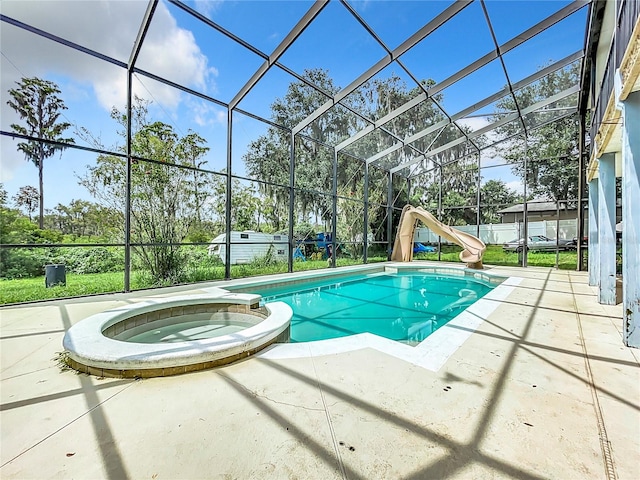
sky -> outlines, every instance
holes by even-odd
[[[74,124],[67,132],[81,145],[115,148],[125,143],[110,115],[112,108],[123,110],[126,104],[126,69],[91,57],[3,22],[0,30],[2,99],[0,125],[3,131],[11,131],[11,125],[19,120],[7,103],[7,92],[21,77],[39,77],[56,82],[67,107],[63,120]],[[136,66],[227,104],[263,63],[262,57],[222,35],[166,1],[160,1]],[[1,14],[127,63],[148,2],[136,0],[89,0],[63,1],[3,0],[0,4]],[[343,88],[387,54],[340,2],[331,1],[280,59],[281,64],[298,73],[313,67],[326,68],[336,85]],[[399,58],[417,79],[432,78],[438,83],[495,48],[480,2],[474,2]],[[134,94],[151,101],[151,118],[170,124],[181,136],[193,130],[206,139],[210,150],[206,158],[206,168],[220,171],[226,164],[227,109],[137,74],[134,78]],[[313,3],[309,1],[194,0],[184,3],[269,56]],[[450,1],[419,0],[409,1],[364,0],[348,2],[389,49],[394,49],[450,5]],[[515,82],[535,72],[539,67],[579,50],[583,46],[587,9],[583,8],[560,23],[504,56],[511,82]],[[89,196],[77,182],[87,166],[95,163],[95,154],[68,149],[45,161],[45,209]],[[563,0],[528,1],[486,0],[497,43],[502,44],[571,2]],[[451,115],[501,89],[507,83],[501,64],[496,60],[443,91],[443,106]],[[37,185],[37,168],[16,150],[16,141],[2,135],[0,149],[0,179],[11,198],[22,185]],[[294,77],[274,66],[238,105],[241,109],[269,119],[271,102],[284,95]],[[234,174],[245,175],[241,159],[248,143],[267,131],[265,124],[235,112],[232,134]],[[484,180],[498,177],[514,188],[522,188],[507,166],[487,170]],[[416,85],[396,63],[391,65],[378,75],[398,74],[411,86]],[[485,117],[472,117],[461,122],[477,129],[487,124]],[[90,132],[90,140],[77,134],[81,127]]]

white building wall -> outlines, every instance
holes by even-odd
[[[279,261],[287,261],[289,248],[287,235],[280,235],[266,234],[258,232],[243,232],[233,231],[231,234],[231,248],[230,265],[250,263],[256,259],[265,256],[272,248],[274,258]],[[219,256],[222,261],[226,261],[225,241],[226,235],[222,234],[213,239],[209,247],[209,255],[214,255]]]
[[[577,238],[577,219],[561,220],[557,223],[555,220],[535,222],[529,222],[528,225],[529,236],[534,235],[542,235],[552,239],[556,239],[556,230],[559,225],[559,238],[569,240]],[[522,222],[515,222],[513,223],[480,225],[480,239],[486,244],[502,244],[518,238],[522,236],[521,232],[523,228]],[[438,243],[438,236],[426,227],[417,227],[413,241],[423,243]],[[472,235],[477,235],[477,230],[475,225],[466,225],[453,227],[459,230]],[[443,240],[443,243],[451,243]]]

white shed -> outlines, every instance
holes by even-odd
[[[257,258],[264,257],[272,248],[272,253],[274,258],[279,261],[286,261],[288,258],[288,252],[290,248],[288,236],[280,234],[269,234],[252,231],[231,231],[231,248],[230,265],[250,263]],[[212,240],[208,248],[209,255],[216,255],[224,262],[226,262],[226,253],[225,248],[226,234],[221,234]]]

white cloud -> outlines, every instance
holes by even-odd
[[[46,1],[42,2],[3,0],[2,13],[124,62],[128,61],[146,6],[146,2],[118,2],[101,0],[73,2]],[[108,110],[113,106],[123,106],[126,89],[126,70],[72,51],[14,27],[3,25],[2,32],[3,53],[19,68],[21,74],[16,74],[15,68],[9,68],[8,76],[3,72],[3,90],[5,86],[5,76],[16,78],[23,74],[27,76],[66,76],[77,82],[91,85],[102,107]],[[214,79],[218,72],[208,64],[208,60],[197,44],[192,32],[180,27],[163,2],[159,2],[158,6],[138,61],[137,66],[165,78],[207,92],[215,90]],[[175,90],[148,80],[148,87],[156,101],[168,108],[175,108],[180,100],[180,94]],[[139,87],[138,95],[149,97],[144,88]]]
[[[466,117],[468,118],[463,118],[456,121],[460,126],[469,127],[472,131],[476,131],[490,124],[486,117]]]
[[[489,116],[474,116],[476,117],[471,117],[463,118],[456,121],[460,126],[464,126],[470,128],[473,133],[495,122],[489,120]],[[482,144],[491,144],[497,141],[498,137],[494,130],[490,130],[477,138],[482,139]]]
[[[208,17],[211,18],[214,13],[218,10],[223,2],[223,0],[196,0],[195,3],[196,10]]]
[[[524,193],[524,189],[523,184],[521,180],[514,180],[506,183],[507,188],[521,195]]]
[[[215,93],[215,87],[214,78],[218,75],[218,71],[213,67],[209,67],[207,57],[202,53],[196,42],[192,32],[178,27],[176,21],[170,14],[163,3],[160,3],[139,58],[137,65],[141,68],[180,84],[193,87],[198,90],[209,93]],[[169,108],[176,108],[180,100],[179,92],[172,88],[152,81],[143,80],[157,101]],[[146,92],[139,92],[144,97]],[[153,85],[153,89],[148,85]]]
[[[502,166],[509,165],[507,161],[501,155],[499,151],[492,147],[482,150],[482,155],[481,159],[483,168],[488,167]]]
[[[56,81],[63,91],[63,97],[68,105],[73,100],[86,102],[89,106],[93,95],[101,107],[108,112],[113,106],[123,110],[126,102],[126,70],[71,49],[3,22],[0,30],[2,49],[1,88],[3,96],[22,77],[39,77]],[[3,0],[0,5],[2,14],[126,63],[131,53],[147,4],[141,1],[94,0],[90,1],[47,1]],[[138,67],[170,80],[209,94],[215,94],[217,70],[211,66],[198,45],[192,32],[180,27],[164,3],[160,1],[137,63]],[[134,81],[134,93],[143,98],[151,99],[165,110],[175,111],[186,96],[177,90],[139,75],[141,81]],[[1,144],[2,182],[9,181],[14,175],[14,170],[25,163],[24,157],[15,150],[15,142],[4,137]],[[10,131],[10,124],[17,122],[17,115],[3,100],[1,107],[1,128]],[[211,9],[216,2],[205,2]]]
[[[196,101],[194,102],[189,102],[190,110],[194,116],[194,120],[196,124],[202,127],[218,124],[226,124],[227,120],[227,110],[210,103],[202,101]]]
[[[369,6],[371,2],[371,0],[361,0],[361,1],[354,4],[357,10],[364,12],[367,11]]]

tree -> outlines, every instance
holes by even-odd
[[[561,115],[564,109],[568,110],[575,105],[575,96],[569,96],[547,107],[547,110],[527,115],[528,133],[528,141],[518,140],[503,142],[497,152],[511,164],[513,173],[521,178],[526,178],[527,189],[532,195],[553,200],[576,199],[578,188],[578,156],[579,116],[575,114],[542,126],[543,123]],[[546,99],[579,83],[580,63],[576,62],[565,68],[551,73],[535,83],[522,88],[515,93],[519,107],[524,108]],[[496,120],[502,117],[505,110],[516,110],[513,98],[509,96],[498,102],[494,116]],[[507,137],[518,133],[521,127],[518,122],[511,122],[495,129],[500,136]],[[523,159],[527,156],[527,167],[525,173]],[[541,124],[540,128],[531,128]]]
[[[208,174],[191,169],[201,166],[203,157],[210,148],[204,146],[206,141],[196,133],[190,132],[182,137],[175,133],[172,126],[159,122],[148,122],[148,102],[136,97],[133,112],[132,153],[141,160],[132,160],[131,209],[131,234],[132,249],[143,266],[159,284],[180,281],[184,263],[179,244],[186,238],[192,226],[196,225],[198,212],[209,195],[207,185]],[[125,159],[111,155],[99,155],[95,166],[89,166],[86,174],[79,180],[100,203],[111,211],[118,211],[124,218],[127,163]],[[126,115],[114,108],[111,116],[125,128],[127,122]]]
[[[489,180],[482,185],[480,190],[481,204],[480,212],[481,214],[481,223],[486,224],[495,223],[499,223],[501,219],[497,212],[502,209],[512,205],[522,200],[518,194],[509,188],[503,180]]]
[[[15,205],[19,208],[24,208],[27,212],[30,222],[32,219],[32,214],[38,207],[40,199],[39,192],[35,187],[31,186],[25,186],[20,188],[17,194],[13,198]]]
[[[11,99],[6,103],[16,111],[25,125],[12,124],[11,128],[18,134],[39,138],[18,143],[18,149],[24,153],[27,160],[32,161],[38,169],[39,181],[39,228],[43,230],[44,208],[43,177],[43,166],[44,160],[54,155],[56,151],[61,151],[67,147],[63,145],[47,143],[40,140],[46,140],[70,144],[74,143],[73,138],[63,138],[62,134],[72,124],[58,121],[62,111],[67,108],[62,99],[57,96],[61,93],[56,83],[34,77],[32,78],[22,78],[21,82],[17,82],[18,88],[8,90]]]
[[[253,185],[245,186],[237,179],[232,179],[232,189],[231,226],[232,230],[260,230],[259,218],[261,213],[261,202]],[[218,200],[214,202],[210,202],[209,208],[213,217],[214,238],[219,233],[226,232],[226,176],[214,175],[209,182],[209,186],[212,197]]]
[[[295,177],[297,206],[304,220],[310,212],[328,221],[330,210],[326,197],[311,192],[331,192],[333,152],[320,144],[336,144],[338,139],[344,138],[349,126],[349,120],[336,109],[331,110],[309,125],[303,133],[317,141],[298,136],[296,140]],[[288,210],[288,191],[272,184],[288,185],[291,141],[289,132],[271,126],[267,133],[249,144],[247,151],[243,158],[250,176],[262,180],[268,180],[269,184],[260,184],[260,192],[286,208],[273,211]],[[292,128],[306,118],[327,101],[328,97],[302,82],[292,82],[283,98],[276,99],[271,106],[272,120],[277,124]],[[318,69],[304,71],[304,77],[329,94],[334,94],[339,91],[326,71]]]
[[[46,228],[58,231],[66,235],[71,235],[76,238],[85,236],[90,238],[94,236],[101,237],[105,242],[116,241],[122,238],[122,233],[118,233],[122,216],[117,212],[85,200],[73,199],[68,205],[58,204],[52,209],[46,209],[45,222]]]
[[[4,188],[4,184],[0,183],[0,208],[4,208],[6,206],[8,197],[8,193]]]
[[[451,225],[460,225],[477,224],[477,166],[470,168],[474,176],[468,176],[463,172],[451,171],[449,175],[445,175],[442,187],[442,222]],[[480,224],[500,223],[499,210],[522,200],[520,196],[508,187],[503,180],[487,180],[480,188]],[[412,203],[421,204],[427,209],[435,212],[438,207],[438,200],[440,193],[439,178],[435,176],[434,180],[425,190],[417,189]],[[455,165],[449,165],[444,169],[455,167]]]
[[[332,193],[333,150],[323,145],[335,145],[366,127],[366,123],[339,104],[330,109],[304,129],[296,139],[295,178],[295,196],[297,221],[306,222],[313,213],[327,224],[331,221],[332,206]],[[266,133],[250,144],[243,158],[249,173],[253,178],[267,182],[261,185],[261,192],[287,210],[288,190],[274,185],[289,186],[290,135],[287,131],[272,127]],[[344,99],[345,103],[368,118],[379,119],[417,96],[435,82],[426,79],[421,87],[408,88],[405,82],[395,74],[388,78],[370,80]],[[356,158],[366,159],[397,143],[393,136],[377,130],[350,145],[344,154],[338,155],[337,181],[339,196],[361,200],[362,196],[357,193],[363,190],[363,162]],[[271,106],[273,122],[292,128],[327,101],[328,97],[302,82],[292,82],[284,97],[275,101]],[[385,128],[403,136],[411,135],[447,118],[431,100],[425,101],[385,124]],[[385,182],[386,168],[414,159],[415,151],[405,148],[397,151],[393,159],[382,158],[369,170],[370,202],[385,203],[386,191],[377,191],[376,186]],[[361,238],[364,225],[360,226],[363,215],[362,207],[341,201],[338,227],[342,236],[348,235],[349,239]],[[455,126],[448,126],[412,143],[420,149],[436,148],[464,135]],[[339,91],[325,70],[309,70],[303,75],[327,94],[334,94]],[[459,177],[459,189],[466,192],[478,173],[469,172],[459,164],[446,168]],[[469,147],[465,142],[436,156],[435,161],[445,163],[465,155]],[[377,206],[369,212],[370,222],[383,222],[386,214]],[[434,181],[432,176],[423,176],[415,180],[416,186],[424,186]],[[395,199],[401,191],[395,187],[403,183],[394,180]],[[386,228],[374,228],[381,233],[380,241],[386,233]],[[425,161],[415,169],[426,168],[429,163]]]
[[[9,244],[58,243],[62,240],[62,234],[53,231],[40,229],[17,209],[8,207],[6,203],[6,192],[0,186],[0,244],[5,245]],[[51,261],[52,253],[50,249],[46,248],[0,248],[0,278],[10,278],[31,277],[43,274],[43,265]]]

